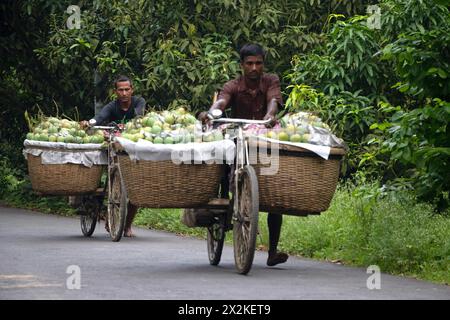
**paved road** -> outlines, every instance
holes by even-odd
[[[367,285],[368,274],[365,268],[357,268],[292,257],[285,264],[271,268],[265,266],[266,252],[256,252],[253,268],[247,277],[235,273],[232,247],[225,247],[219,267],[209,266],[205,241],[179,236],[168,233],[136,228],[137,239],[124,238],[118,243],[111,242],[102,225],[98,227],[92,238],[82,237],[78,219],[44,214],[25,210],[0,207],[0,299],[177,299],[199,300],[262,299],[266,300],[307,299],[450,299],[450,287],[407,278],[380,274],[380,289],[368,290]],[[79,283],[81,288],[75,289]]]

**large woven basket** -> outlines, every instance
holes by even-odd
[[[214,198],[217,198],[218,191],[218,187],[224,171],[223,165],[219,164],[175,164],[171,161],[131,161],[128,155],[122,154],[118,156],[120,168],[130,202],[135,205],[140,207],[157,208],[192,208],[204,205]]]
[[[258,176],[259,188],[260,210],[266,212],[276,213],[300,216],[311,214],[318,214],[323,211],[327,210],[333,197],[338,181],[340,166],[340,161],[345,153],[344,149],[336,148],[332,148],[329,159],[327,160],[323,159],[311,151],[297,147],[280,144],[278,145],[279,157],[273,157],[272,161],[279,160],[277,173],[273,175],[261,175],[261,168],[271,166],[261,164],[259,161],[254,167]]]
[[[46,195],[80,195],[95,192],[100,183],[102,172],[102,165],[94,165],[90,168],[80,164],[41,164],[41,157],[27,154],[29,174],[33,190]]]

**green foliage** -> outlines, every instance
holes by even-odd
[[[410,1],[396,0],[381,1],[381,30],[370,29],[363,16],[357,16],[341,21],[342,15],[331,15],[329,21],[338,20],[329,24],[323,35],[326,40],[313,51],[294,56],[292,60],[293,69],[286,77],[292,82],[286,106],[291,110],[316,110],[349,145],[350,151],[347,157],[348,173],[363,170],[372,177],[381,177],[385,182],[390,180],[414,187],[420,199],[436,203],[439,211],[448,206],[448,179],[448,123],[450,118],[445,110],[449,95],[450,53],[450,15],[448,9],[431,1],[414,0]],[[428,102],[434,98],[441,98],[433,103]],[[390,103],[399,107],[394,108]]]
[[[395,41],[400,34],[407,32],[413,32],[436,29],[446,24],[448,20],[448,8],[444,5],[432,0],[384,0],[380,1],[381,13],[381,23],[383,34],[387,43]]]
[[[18,188],[19,182],[17,177],[20,173],[19,170],[14,168],[10,162],[8,158],[2,156],[0,159],[0,197],[3,197],[8,194],[14,192]]]
[[[398,88],[400,92],[417,96],[418,98],[431,97],[440,97],[444,99],[450,99],[450,62],[450,17],[448,22],[438,29],[434,29],[430,31],[423,30],[399,35],[399,39],[383,48],[383,59],[394,61],[397,74],[401,77],[402,82],[397,83],[394,87]]]
[[[19,178],[20,172],[5,161],[1,160],[0,163],[2,166],[0,169],[0,203],[11,206],[34,210],[38,210],[42,212],[66,215],[75,215],[75,210],[68,205],[66,197],[59,196],[45,197],[35,194],[31,189],[31,183],[27,177]]]
[[[344,21],[339,20],[332,24],[330,29],[325,35],[326,38],[322,45],[312,52],[304,55],[294,56],[292,73],[288,75],[289,80],[297,84],[306,83],[318,88],[325,93],[332,96],[336,93],[344,91],[363,92],[364,95],[370,96],[379,91],[381,74],[378,62],[373,56],[379,49],[379,45],[376,40],[376,31],[366,26],[366,17],[362,16],[357,16]]]
[[[143,59],[146,75],[146,86],[154,92],[158,92],[160,102],[169,97],[161,97],[162,93],[173,92],[176,98],[182,98],[190,101],[192,105],[197,106],[207,105],[212,102],[208,100],[221,85],[237,74],[239,67],[236,57],[236,53],[232,50],[231,44],[224,36],[216,35],[200,37],[192,35],[191,39],[165,39],[158,40],[157,49],[144,52]]]
[[[390,123],[384,127],[374,124],[373,129],[381,130],[385,136],[382,146],[381,152],[390,154],[391,160],[391,166],[395,166],[398,161],[408,169],[404,175],[410,179],[419,197],[428,201],[437,201],[438,209],[443,210],[449,206],[448,193],[450,189],[450,141],[449,137],[450,103],[436,98],[432,100],[427,99],[424,106],[410,111],[398,107],[396,112],[392,115]],[[389,113],[392,109],[389,105],[385,105]]]
[[[143,96],[151,107],[164,108],[173,101],[185,100],[195,109],[205,109],[210,105],[213,92],[238,73],[238,60],[236,52],[246,42],[260,42],[267,51],[266,70],[282,75],[290,69],[290,60],[293,55],[311,50],[324,40],[320,34],[330,13],[351,15],[364,12],[367,1],[362,1],[357,4],[350,0],[332,0],[324,4],[317,0],[262,0],[154,1],[149,0],[127,1],[84,0],[76,2],[81,10],[81,29],[70,29],[65,25],[70,14],[66,12],[69,1],[37,0],[7,0],[0,3],[2,18],[3,32],[0,38],[1,74],[3,85],[0,89],[0,104],[2,111],[0,131],[0,142],[15,146],[16,151],[7,156],[19,160],[22,169],[24,164],[21,152],[22,137],[27,130],[23,115],[26,110],[31,114],[36,114],[38,105],[44,114],[53,114],[55,104],[59,106],[61,113],[73,119],[77,117],[76,106],[81,119],[92,118],[94,111],[94,101],[103,104],[112,98],[112,81],[118,74],[125,73],[133,78],[136,93]]]
[[[68,15],[65,10],[69,3],[51,1],[21,0],[2,3],[1,8],[12,15],[5,15],[5,24],[12,32],[1,40],[2,57],[8,58],[1,62],[8,66],[24,65],[18,69],[25,86],[45,101],[44,106],[52,97],[66,110],[79,105],[83,116],[90,113],[94,94],[102,101],[107,99],[112,80],[118,73],[126,73],[134,78],[137,91],[148,99],[151,105],[162,105],[174,99],[193,99],[196,107],[210,104],[210,96],[223,80],[234,76],[236,72],[236,58],[233,52],[246,42],[259,42],[267,49],[269,70],[282,74],[290,67],[289,62],[292,54],[310,49],[320,42],[317,32],[321,30],[330,12],[353,14],[364,10],[365,1],[355,5],[350,0],[343,1],[331,0],[328,6],[318,6],[319,1],[303,0],[263,1],[259,0],[189,1],[101,1],[78,1],[81,12],[81,29],[67,29],[66,22]],[[95,70],[99,73],[98,89],[93,86]]]

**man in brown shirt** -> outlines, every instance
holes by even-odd
[[[243,75],[226,83],[220,93],[217,100],[210,108],[210,112],[214,109],[219,109],[223,112],[226,108],[231,107],[231,118],[239,118],[261,120],[271,120],[268,126],[273,126],[278,109],[278,105],[282,105],[282,100],[279,79],[277,75],[263,73],[265,53],[261,46],[254,44],[247,44],[240,49],[240,62]],[[276,214],[268,213],[269,245],[269,252],[267,265],[272,266],[277,264],[286,262],[288,258],[288,254],[281,252],[277,252],[277,248],[279,240],[282,222],[282,214]],[[203,122],[207,122],[207,112],[201,112],[198,117]]]

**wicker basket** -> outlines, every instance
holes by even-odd
[[[123,177],[130,202],[135,205],[140,207],[157,208],[192,208],[201,206],[207,203],[212,199],[217,197],[218,189],[224,170],[223,164],[175,164],[171,161],[131,161],[127,154],[118,155],[120,169]]]
[[[34,156],[30,154],[27,154],[29,174],[33,190],[46,195],[80,195],[95,192],[100,183],[103,165],[94,165],[89,168],[80,164],[41,164],[41,156]]]
[[[338,180],[340,167],[340,161],[345,153],[344,149],[336,148],[332,148],[328,161],[310,151],[302,148],[279,144],[278,170],[275,175],[261,175],[261,168],[271,166],[258,163],[254,166],[258,177],[260,205],[260,210],[266,212],[276,213],[300,216],[311,214],[317,214],[328,209],[336,188]],[[277,161],[274,157],[271,161]]]

